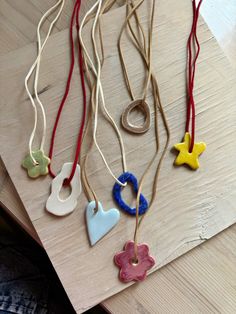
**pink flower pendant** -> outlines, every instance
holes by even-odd
[[[127,241],[124,247],[124,251],[117,253],[114,257],[114,261],[116,265],[120,268],[119,277],[121,281],[126,283],[132,281],[143,281],[146,277],[147,271],[152,268],[155,264],[154,258],[149,255],[149,249],[148,245],[143,243],[138,245],[138,260],[136,263],[134,260],[135,253],[134,252],[134,241]]]

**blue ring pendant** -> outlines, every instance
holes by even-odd
[[[116,182],[113,187],[113,197],[117,205],[123,210],[130,215],[135,216],[136,214],[136,208],[132,208],[126,204],[122,198],[121,193],[123,189],[123,188],[120,184]],[[138,189],[138,182],[136,178],[132,173],[128,172],[124,172],[118,179],[120,182],[125,183],[131,183],[131,184],[136,195],[137,195]],[[139,211],[139,215],[142,215],[147,211],[148,207],[148,202],[142,193],[140,196]]]

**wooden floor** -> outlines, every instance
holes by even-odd
[[[236,226],[233,226],[206,243],[170,264],[151,276],[148,280],[140,285],[136,285],[102,303],[108,310],[114,313],[187,313],[191,312],[198,313],[236,313],[236,274],[235,270],[236,260]],[[48,1],[0,0],[0,33],[3,44],[0,51],[2,55],[19,48],[35,40],[34,35],[34,26],[41,13],[44,9],[54,1]],[[236,5],[234,1],[221,1],[206,1],[206,6],[202,13],[234,67],[236,63],[236,51],[235,47],[236,39]],[[9,211],[19,219],[28,230],[32,234],[37,238],[21,206],[10,181],[6,175],[0,177],[0,199]],[[68,26],[69,16],[65,15],[57,29],[60,30]]]

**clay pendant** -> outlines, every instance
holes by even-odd
[[[188,165],[191,169],[196,170],[200,167],[199,161],[198,159],[200,155],[204,152],[206,148],[206,144],[203,142],[194,143],[194,144],[192,152],[189,152],[191,142],[191,138],[190,133],[186,132],[184,137],[184,141],[182,143],[178,143],[174,145],[174,148],[179,151],[179,153],[174,163],[177,167],[184,164]]]
[[[71,187],[71,194],[65,199],[61,199],[59,194],[61,189],[62,189],[64,180],[69,177],[73,163],[65,163],[62,168],[61,172],[52,180],[51,189],[51,193],[47,201],[46,206],[47,211],[57,216],[64,216],[69,214],[74,211],[77,205],[77,201],[79,196],[81,192],[80,167],[78,164],[73,178],[70,183]]]
[[[29,177],[34,178],[38,178],[39,176],[43,176],[48,174],[48,166],[50,163],[50,159],[44,154],[43,150],[36,150],[38,151],[33,151],[32,154],[37,163],[35,165],[29,153],[25,158],[22,163],[22,167],[26,169]]]
[[[113,187],[113,197],[117,205],[123,210],[127,213],[133,216],[137,215],[136,214],[136,207],[132,208],[127,204],[125,202],[122,197],[122,193],[123,187],[119,184],[116,182]],[[132,173],[128,172],[124,172],[121,176],[119,176],[118,180],[123,183],[128,183],[132,185],[134,193],[137,195],[138,189],[138,183],[137,179]],[[141,192],[140,198],[139,211],[139,215],[143,215],[148,209],[148,202],[142,193]]]
[[[119,278],[122,282],[126,283],[132,281],[143,281],[146,277],[148,269],[149,271],[155,264],[155,260],[150,254],[148,245],[144,243],[137,244],[137,260],[135,260],[134,255],[135,257],[134,242],[129,240],[125,245],[123,251],[119,252],[114,256],[114,260],[115,264],[119,267],[120,271],[119,272]]]
[[[146,132],[149,130],[151,121],[151,117],[149,105],[142,99],[139,99],[132,101],[129,105],[123,112],[121,118],[121,122],[123,127],[128,131],[132,133],[141,134]],[[134,125],[129,122],[129,116],[130,112],[136,107],[139,107],[142,111],[145,116],[145,120],[143,125],[139,127]]]
[[[92,200],[88,205],[86,209],[86,219],[89,238],[92,246],[108,233],[118,222],[120,218],[120,212],[116,209],[114,208],[104,211],[101,203],[99,201],[98,204],[98,209],[95,213],[96,202]]]

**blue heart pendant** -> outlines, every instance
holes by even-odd
[[[120,184],[116,183],[115,183],[113,187],[113,196],[116,203],[119,207],[127,213],[133,216],[136,215],[136,208],[132,208],[126,204],[122,198],[121,193],[123,188]],[[138,182],[136,178],[132,173],[128,172],[124,172],[118,179],[120,182],[125,183],[131,183],[133,187],[133,189],[136,195],[137,195],[138,189]],[[139,210],[139,215],[142,215],[147,211],[148,207],[148,203],[145,197],[141,193],[140,197]]]

